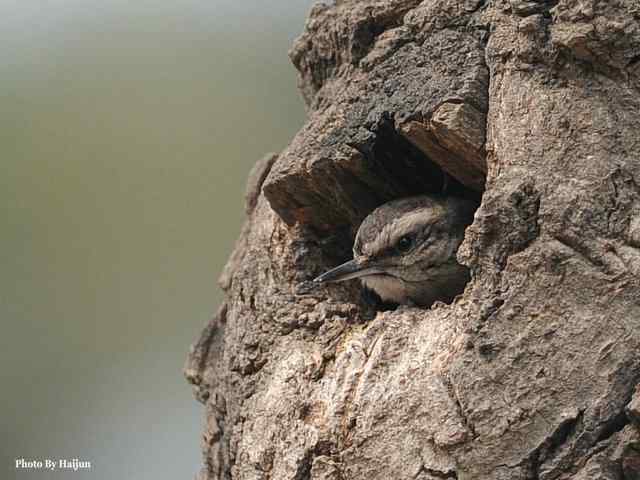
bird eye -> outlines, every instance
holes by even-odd
[[[406,253],[407,252],[412,248],[413,244],[413,239],[410,235],[407,235],[403,236],[397,241],[396,246],[397,250],[402,253]]]

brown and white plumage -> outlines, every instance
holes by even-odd
[[[472,222],[476,204],[472,201],[456,197],[446,197],[430,195],[423,195],[393,201],[379,207],[366,217],[359,228],[353,248],[354,256],[352,260],[329,271],[317,278],[316,282],[339,282],[358,277],[369,288],[375,291],[383,300],[400,304],[412,304],[428,306],[437,300],[450,301],[463,290],[469,278],[468,269],[457,262],[456,253],[463,239],[465,228]]]

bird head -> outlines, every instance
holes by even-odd
[[[449,277],[458,277],[462,271],[467,275],[466,269],[456,262],[456,252],[464,236],[464,229],[471,223],[476,206],[474,202],[460,198],[424,195],[392,201],[378,208],[365,218],[358,230],[353,249],[353,259],[327,272],[314,280],[319,283],[338,282],[358,278],[378,292],[384,293],[374,285],[386,285],[386,289],[420,290],[439,283],[446,283]],[[392,301],[394,296],[403,296],[397,293],[387,295]]]

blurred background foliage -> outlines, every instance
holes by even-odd
[[[2,327],[0,351],[0,456],[6,479],[155,479],[192,478],[199,468],[202,412],[180,372],[189,346],[221,301],[216,280],[243,222],[242,198],[245,178],[255,160],[267,152],[282,149],[304,120],[303,104],[296,89],[296,74],[285,53],[302,28],[312,0],[274,0],[270,2],[240,2],[233,0],[53,0],[35,2],[0,0],[0,313]],[[93,463],[89,472],[15,471],[14,460],[20,458],[79,458]]]

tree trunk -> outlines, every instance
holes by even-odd
[[[248,221],[221,279],[227,300],[190,353],[185,372],[206,409],[202,479],[223,480],[532,479],[612,480],[640,478],[640,290],[640,5],[637,0],[425,0],[340,1],[315,7],[291,52],[310,117],[285,151],[260,161],[250,178],[247,196]],[[309,290],[308,280],[348,258],[358,224],[373,208],[393,198],[443,189],[444,171],[454,178],[451,193],[482,199],[457,257],[473,272],[465,292],[450,305],[380,311],[355,282]]]

